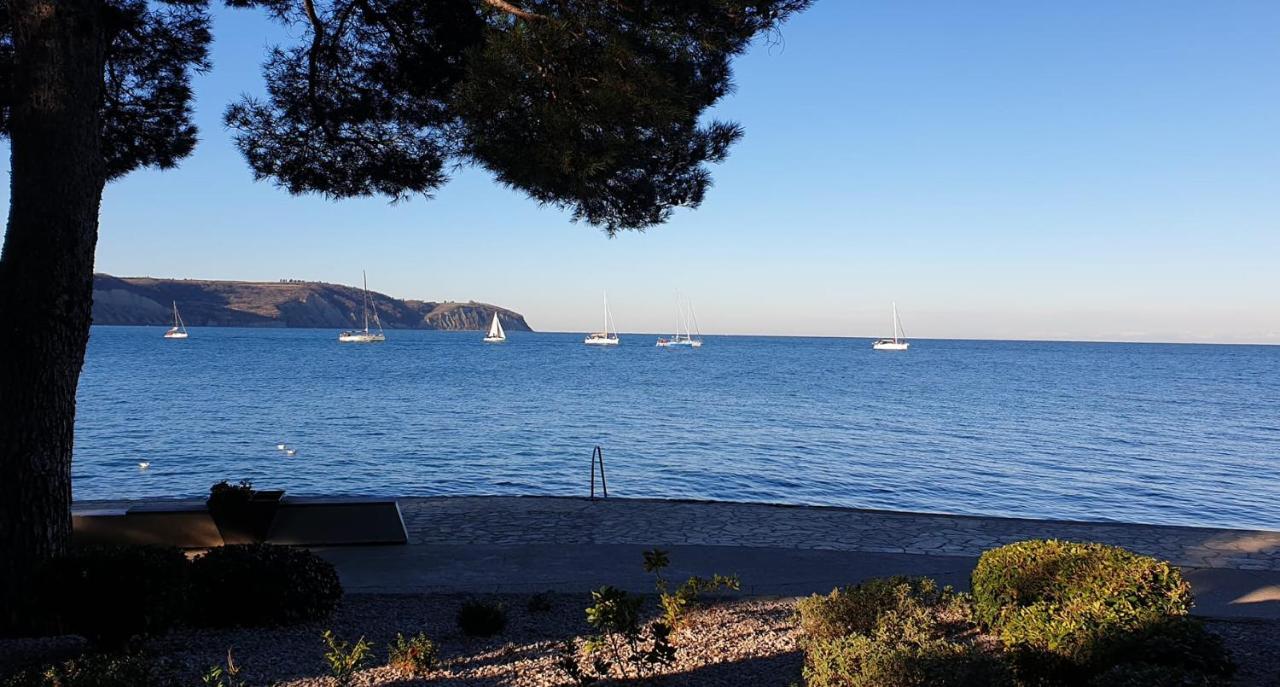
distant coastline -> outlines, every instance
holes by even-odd
[[[93,324],[98,325],[167,325],[172,321],[172,303],[176,301],[188,326],[314,328],[345,328],[361,326],[361,292],[359,288],[336,284],[290,280],[263,282],[125,277],[96,274],[94,281]],[[439,302],[397,299],[380,293],[370,292],[383,326],[389,329],[410,329],[464,331],[485,329],[495,312],[509,331],[533,331],[520,313],[491,304],[475,302]]]

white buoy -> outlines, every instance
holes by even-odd
[[[278,443],[276,446],[277,450],[285,451],[287,448],[286,444],[282,443]]]
[[[145,470],[149,468],[151,464],[150,461],[142,461],[138,463],[139,470]]]
[[[297,450],[293,449],[286,449],[285,451],[285,455],[288,456],[292,456],[296,455]]]

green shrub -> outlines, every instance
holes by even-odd
[[[399,672],[414,677],[421,677],[428,674],[439,666],[439,656],[437,646],[422,632],[408,639],[398,633],[395,641],[389,648],[388,665]]]
[[[904,600],[895,607],[886,609],[875,618],[873,631],[839,635],[824,633],[832,627],[823,625],[824,634],[806,639],[804,677],[808,687],[1004,687],[1014,685],[1013,672],[1000,654],[986,651],[972,641],[972,633],[959,630],[964,627],[949,616],[950,607],[923,603],[902,592],[911,588],[907,583],[893,585],[895,599]],[[870,600],[883,588],[874,585],[863,598]]]
[[[327,630],[321,634],[327,648],[324,658],[330,669],[330,673],[338,687],[346,687],[352,684],[355,675],[367,660],[372,651],[373,645],[362,636],[353,645],[349,642],[338,640],[331,631]]]
[[[324,619],[332,614],[343,594],[336,571],[330,563],[305,549],[263,544],[245,544],[215,548],[194,561],[192,568],[192,619],[195,624],[221,627],[289,624]]]
[[[457,624],[465,635],[473,637],[491,637],[502,633],[506,627],[507,619],[505,607],[499,603],[476,600],[470,600],[463,604],[457,615]]]
[[[931,607],[952,603],[955,595],[948,589],[939,590],[935,582],[928,578],[897,577],[871,579],[858,585],[836,589],[826,596],[813,595],[798,602],[799,625],[806,641],[828,640],[859,633],[870,634],[876,629],[878,619],[887,612],[901,610],[908,605]]]
[[[1083,665],[1093,660],[1093,652],[1109,637],[1130,632],[1167,618],[1185,616],[1193,603],[1189,585],[1174,565],[1109,545],[1035,540],[1012,544],[983,553],[973,573],[972,584],[977,616],[1007,643],[1023,649],[1060,658],[1068,664]]]
[[[30,670],[10,677],[3,682],[4,687],[176,687],[179,683],[173,672],[142,654],[95,654],[80,657],[38,670]]]
[[[184,554],[176,548],[153,546],[94,546],[76,548],[46,564],[39,578],[36,601],[38,611],[49,623],[51,631],[78,634],[93,642],[118,647],[135,635],[161,633],[184,617],[190,566]]]
[[[659,604],[663,612],[663,623],[674,630],[685,624],[687,612],[696,606],[701,595],[723,590],[739,591],[741,582],[736,575],[726,575],[715,574],[710,578],[695,576],[689,578],[671,593],[668,581],[663,572],[669,565],[669,554],[666,550],[656,549],[643,551],[643,566],[646,572],[652,573],[655,578],[655,588],[659,596]]]

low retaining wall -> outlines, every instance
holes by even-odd
[[[269,543],[312,546],[406,544],[408,539],[402,514],[395,499],[286,497],[281,500],[265,541]],[[156,501],[127,506],[73,510],[73,542],[80,544],[153,544],[198,549],[222,546],[225,542],[216,524],[202,501]]]

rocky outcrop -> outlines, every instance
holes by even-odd
[[[171,305],[175,300],[188,326],[290,327],[295,328],[349,328],[362,326],[362,294],[359,288],[316,282],[252,282],[139,278],[122,278],[99,274],[95,276],[93,317],[96,325],[163,325],[171,322]],[[391,329],[486,330],[495,311],[506,330],[532,331],[521,314],[491,304],[402,300],[370,292],[383,327]]]

